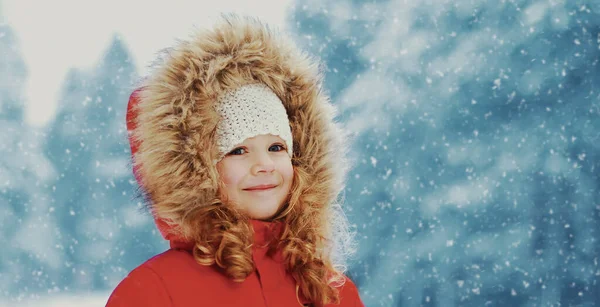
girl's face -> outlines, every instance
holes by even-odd
[[[279,136],[270,135],[260,135],[247,139],[236,147],[221,160],[217,164],[218,173],[225,186],[224,193],[226,197],[237,205],[253,219],[265,220],[274,216],[287,199],[293,179],[293,169],[290,157],[287,152],[285,142]]]

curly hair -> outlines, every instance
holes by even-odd
[[[338,205],[326,209],[317,197],[305,198],[306,192],[315,187],[308,181],[309,177],[301,168],[294,167],[293,183],[287,201],[270,221],[284,223],[285,227],[279,238],[274,238],[275,244],[270,244],[269,253],[280,249],[285,260],[287,272],[291,274],[297,283],[297,289],[306,298],[318,306],[330,303],[339,303],[339,287],[344,284],[345,261],[354,251],[353,235],[348,226],[346,218]],[[253,229],[250,223],[250,218],[224,197],[218,193],[209,205],[198,207],[184,216],[182,225],[189,225],[178,230],[185,236],[194,242],[193,255],[197,263],[207,266],[215,265],[222,269],[225,274],[234,281],[243,282],[255,269],[252,257]],[[220,191],[224,185],[219,182]]]
[[[148,205],[163,236],[182,238],[195,243],[192,254],[199,264],[219,266],[234,281],[242,281],[255,270],[252,258],[253,228],[250,220],[233,202],[221,197],[222,185],[214,165],[218,150],[215,141],[215,131],[220,117],[214,108],[218,96],[241,85],[251,82],[263,82],[278,95],[286,107],[294,141],[294,153],[292,159],[294,178],[288,199],[272,219],[284,225],[283,233],[269,246],[282,254],[288,272],[296,280],[298,292],[316,305],[340,301],[338,289],[345,280],[345,260],[354,250],[353,239],[339,199],[350,163],[346,163],[346,143],[350,133],[334,120],[337,113],[322,85],[324,67],[296,46],[288,37],[279,34],[257,20],[232,16],[210,30],[203,30],[166,51],[154,66],[154,70],[139,86],[140,90],[130,99],[132,108],[127,117],[136,178],[152,200]]]

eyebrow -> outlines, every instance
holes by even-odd
[[[285,141],[281,139],[273,137],[273,138],[266,141],[266,143],[272,144],[275,143],[281,143],[285,145]],[[241,143],[240,146],[245,144],[247,143]]]

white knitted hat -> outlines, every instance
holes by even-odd
[[[264,134],[271,134],[281,137],[286,143],[287,151],[290,157],[292,157],[293,149],[293,141],[289,121],[286,110],[282,102],[274,92],[267,86],[261,83],[248,84],[227,92],[218,97],[218,102],[216,106],[217,113],[222,117],[217,127],[216,136],[217,145],[219,149],[219,155],[215,163],[219,161],[237,145],[243,142],[245,139]]]

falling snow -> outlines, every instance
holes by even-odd
[[[358,249],[346,272],[358,286],[365,306],[591,306],[600,302],[599,280],[600,224],[600,90],[600,5],[594,0],[570,1],[347,1],[335,0],[294,5],[286,18],[295,43],[324,62],[324,84],[339,112],[339,119],[354,141],[350,154],[354,162],[347,180],[343,206],[357,234]],[[126,41],[112,40],[94,70],[70,70],[65,79],[55,120],[42,129],[25,126],[23,92],[28,75],[18,38],[8,24],[1,24],[0,33],[3,72],[0,78],[0,217],[0,246],[9,246],[0,259],[0,306],[7,298],[12,306],[50,296],[49,301],[78,293],[107,293],[133,268],[166,247],[149,216],[144,214],[130,167],[124,115],[129,88],[138,78]]]

